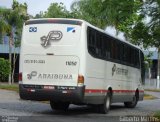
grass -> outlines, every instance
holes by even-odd
[[[155,112],[153,116],[154,117],[158,119],[159,121],[160,122],[160,110],[156,112]]]
[[[145,89],[145,91],[158,92],[160,92],[160,89]]]
[[[157,98],[153,96],[148,94],[144,94],[144,100],[152,100]]]
[[[11,84],[13,85],[5,84],[0,84],[0,89],[2,89],[14,91],[19,92],[19,88],[18,84]]]

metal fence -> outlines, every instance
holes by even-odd
[[[145,81],[144,88],[147,89],[157,89],[157,79],[145,79]],[[160,84],[159,87],[160,89]]]

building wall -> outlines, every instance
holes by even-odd
[[[0,53],[3,53],[8,54],[9,52],[9,45],[7,44],[0,44]],[[16,52],[15,53],[19,54],[20,52],[20,48],[14,48],[16,49],[12,48],[12,53]],[[14,51],[14,50],[15,50],[15,51]]]

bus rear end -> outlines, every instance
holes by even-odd
[[[21,44],[20,65],[19,81],[20,95],[21,99],[32,100],[47,100],[54,101],[54,104],[62,102],[67,103],[65,102],[71,103],[69,102],[78,103],[83,102],[84,92],[85,89],[83,83],[84,78],[80,74],[79,67],[80,69],[80,44],[81,30],[82,22],[81,21],[65,19],[39,19],[37,20],[30,20],[25,23],[23,29],[22,40]]]

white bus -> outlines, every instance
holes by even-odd
[[[69,104],[79,104],[96,105],[102,113],[107,113],[110,108],[111,103],[119,102],[123,102],[125,106],[131,108],[135,107],[138,101],[143,99],[144,91],[142,87],[142,83],[144,79],[144,58],[143,53],[140,49],[133,45],[113,37],[83,20],[76,19],[48,18],[43,19],[35,19],[29,20],[24,23],[21,46],[20,59],[19,88],[20,94],[20,98],[27,100],[35,100],[40,101],[49,100],[52,109],[65,110],[69,107]]]

